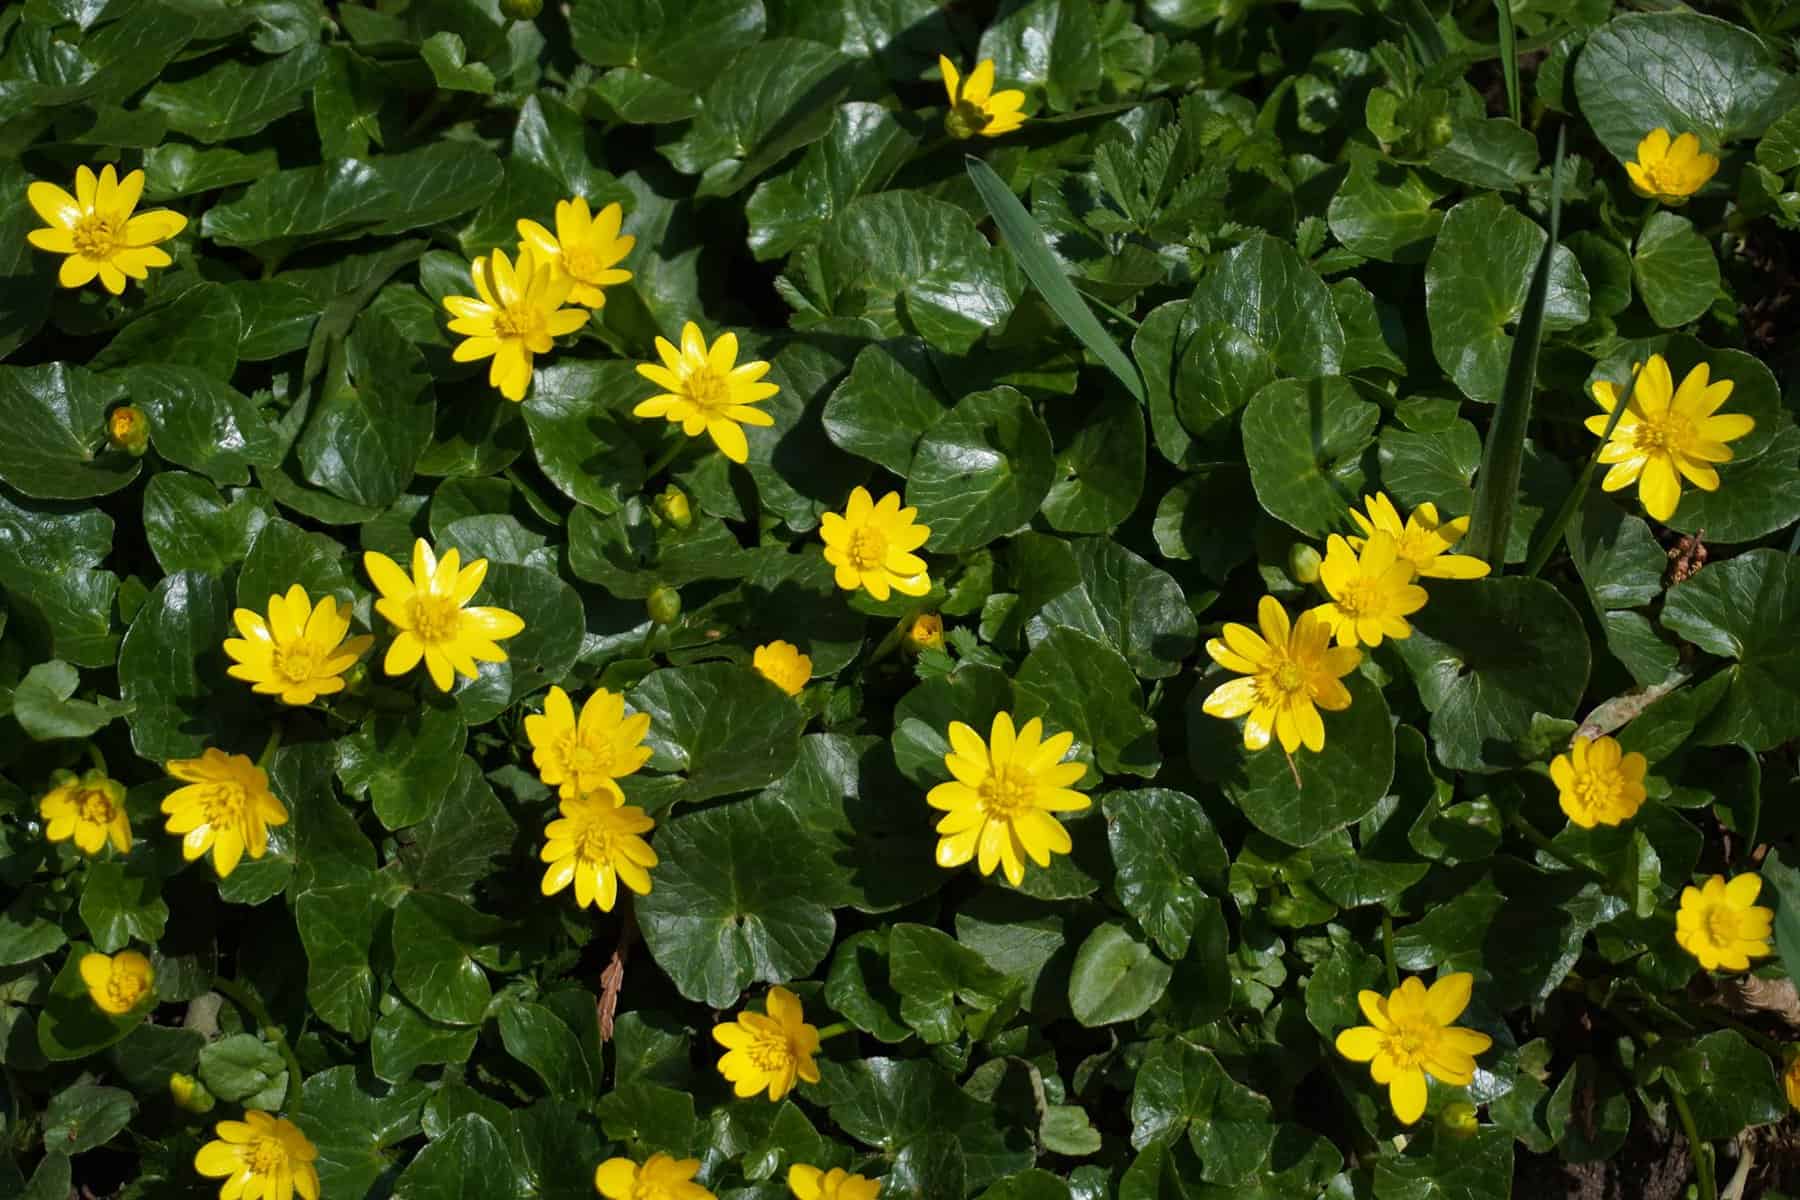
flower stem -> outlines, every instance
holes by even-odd
[[[818,1036],[821,1042],[854,1031],[853,1027],[848,1021],[839,1021],[818,1029]]]
[[[1701,1142],[1698,1137],[1696,1124],[1686,1097],[1680,1090],[1671,1084],[1669,1091],[1690,1148],[1698,1181],[1700,1200],[1717,1200],[1717,1195],[1710,1144]]]
[[[1575,872],[1586,875],[1600,883],[1610,891],[1613,885],[1603,874],[1578,860],[1556,845],[1517,811],[1507,811],[1506,821],[1525,837],[1536,849]],[[1629,904],[1631,897],[1623,897]]]
[[[216,975],[212,982],[212,988],[230,999],[251,1016],[264,1036],[274,1045],[286,1064],[288,1077],[281,1109],[291,1118],[297,1111],[302,1072],[299,1062],[281,1030],[272,1020],[262,1002],[248,989],[235,981]]]
[[[924,607],[914,607],[903,614],[894,627],[876,647],[864,664],[865,669],[884,659],[896,650],[906,633],[924,610]]]
[[[104,774],[107,773],[107,762],[97,745],[90,741],[85,744],[85,749],[88,757],[94,768]]]
[[[1394,925],[1391,913],[1384,910],[1382,914],[1382,924],[1383,946],[1387,978],[1390,991],[1397,990],[1399,986],[1398,969],[1394,946]]]
[[[262,751],[257,761],[257,766],[266,771],[269,767],[282,742],[283,731],[280,723],[276,723],[273,727]]]
[[[658,476],[663,470],[669,466],[690,443],[690,439],[684,435],[676,438],[672,445],[651,465],[646,469],[645,476],[646,483]]]

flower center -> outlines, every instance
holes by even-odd
[[[980,786],[979,793],[983,808],[991,819],[1011,821],[1034,806],[1036,782],[1030,773],[1011,764],[992,768]]]
[[[115,817],[116,807],[102,790],[85,790],[79,794],[79,804],[82,820],[101,825],[109,824]]]
[[[582,739],[577,731],[562,738],[561,749],[569,770],[579,775],[612,775],[615,757],[613,746],[607,742]]]
[[[273,653],[273,667],[276,674],[292,682],[301,683],[312,680],[321,673],[320,668],[324,655],[322,648],[310,641],[301,641],[285,646],[278,646]]]
[[[575,849],[576,857],[583,862],[601,865],[612,863],[616,856],[612,848],[613,835],[606,829],[597,824],[589,824],[580,831],[575,840]]]
[[[686,396],[690,402],[705,413],[717,413],[732,404],[728,387],[724,377],[708,368],[703,367],[688,374],[684,380]]]
[[[795,1063],[795,1054],[787,1037],[765,1031],[756,1033],[750,1044],[743,1051],[758,1070],[766,1072],[783,1072]]]
[[[1576,776],[1573,789],[1577,803],[1590,812],[1611,813],[1621,808],[1624,802],[1625,780],[1620,774],[1589,771]]]
[[[1397,1024],[1395,1030],[1387,1039],[1386,1049],[1402,1069],[1424,1068],[1426,1057],[1438,1041],[1436,1027],[1420,1025]]]
[[[520,305],[512,307],[500,307],[493,319],[496,338],[528,340],[547,334],[547,323],[543,311],[528,305]]]
[[[71,231],[72,238],[76,253],[85,258],[97,260],[110,260],[120,247],[119,226],[111,218],[97,214],[89,214],[78,220]]]
[[[256,1175],[271,1175],[276,1173],[287,1164],[287,1153],[279,1140],[271,1137],[261,1137],[252,1142],[249,1148],[248,1160],[251,1172]]]
[[[146,981],[136,974],[115,969],[109,977],[106,987],[109,998],[121,1009],[134,1008],[141,999],[147,990]]]
[[[1722,946],[1729,945],[1739,940],[1738,927],[1738,917],[1736,911],[1724,905],[1719,905],[1712,908],[1706,916],[1705,924],[1708,935],[1715,944]]]
[[[1339,609],[1347,616],[1354,619],[1374,611],[1379,611],[1381,604],[1380,590],[1373,581],[1362,578],[1358,578],[1347,585],[1334,599]]]
[[[852,536],[848,552],[852,565],[859,570],[868,571],[879,567],[886,561],[888,546],[887,538],[879,529],[866,525],[857,529]]]
[[[429,645],[455,640],[461,629],[462,617],[461,607],[452,596],[421,593],[412,598],[409,615],[413,633],[423,642]]]
[[[245,790],[241,785],[233,782],[213,782],[201,796],[207,824],[216,828],[228,828],[237,826],[242,823],[247,797]]]
[[[947,116],[946,125],[953,137],[966,138],[985,128],[994,119],[981,107],[966,99],[957,101]]]
[[[590,282],[604,270],[600,256],[587,247],[565,247],[561,254],[563,268],[568,275],[584,282]]]
[[[1646,453],[1680,454],[1685,452],[1694,440],[1694,424],[1686,414],[1671,410],[1658,416],[1642,420],[1636,425],[1633,442],[1636,449]]]
[[[1292,696],[1303,691],[1305,684],[1305,674],[1299,666],[1290,660],[1284,660],[1270,675],[1270,679],[1276,691],[1283,696]]]

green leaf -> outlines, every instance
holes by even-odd
[[[614,597],[627,600],[644,600],[658,585],[679,588],[697,581],[741,578],[751,568],[751,559],[729,528],[720,520],[696,511],[691,528],[684,532],[654,525],[649,504],[634,496],[619,512],[603,518],[587,507],[575,509],[568,518],[570,567],[576,577],[602,586]]]
[[[1536,171],[1538,159],[1537,138],[1514,120],[1490,118],[1456,123],[1449,142],[1432,154],[1428,164],[1436,173],[1478,188],[1512,192]]]
[[[1711,744],[1740,742],[1757,751],[1769,750],[1800,733],[1800,593],[1800,575],[1791,556],[1767,549],[1753,551],[1705,569],[1669,589],[1661,618],[1668,628],[1706,652],[1736,661],[1727,671],[1731,681],[1725,696],[1703,726],[1702,741]]]
[[[1658,325],[1670,329],[1696,319],[1710,308],[1720,289],[1720,267],[1711,247],[1687,219],[1663,210],[1652,214],[1639,235],[1632,258],[1633,275],[1648,312]]]
[[[1172,967],[1155,956],[1148,944],[1133,937],[1122,924],[1106,923],[1096,928],[1083,942],[1070,969],[1069,1004],[1075,1018],[1085,1026],[1094,1027],[1133,1020],[1146,1012],[1162,996],[1172,975]]]
[[[14,434],[0,441],[0,480],[28,497],[54,499],[82,499],[109,494],[133,482],[141,467],[138,459],[106,447],[105,421],[108,410],[125,399],[125,389],[118,381],[70,364],[55,363],[33,367],[0,366],[0,422]]]
[[[1059,445],[1054,466],[1054,482],[1043,503],[1043,513],[1053,528],[1066,532],[1105,533],[1126,519],[1135,508],[1144,488],[1146,448],[1145,423],[1142,410],[1125,395],[1109,391],[1084,414],[1063,407],[1050,410],[1054,439]]]
[[[306,889],[293,902],[295,924],[307,957],[307,1000],[324,1022],[360,1041],[366,1040],[374,1029],[376,984],[369,953],[375,936],[378,908],[373,873],[366,870],[348,875],[348,882]]]
[[[371,1044],[371,1067],[377,1077],[395,1083],[406,1082],[421,1066],[466,1062],[480,1035],[479,1027],[459,1027],[431,1021],[402,1000],[376,1023]]]
[[[1034,646],[1014,677],[1015,719],[1022,722],[1036,716],[1044,719],[1047,736],[1067,730],[1075,734],[1074,754],[1081,759],[1091,756],[1103,774],[1126,773],[1153,778],[1161,764],[1155,723],[1145,712],[1141,688],[1126,659],[1108,644],[1070,628],[1056,628]]]
[[[701,113],[681,139],[662,148],[664,155],[682,173],[702,175],[697,196],[731,196],[787,155],[824,137],[837,117],[836,104],[847,87],[849,60],[828,47],[802,39],[776,38],[745,49],[725,65],[703,93]]]
[[[952,1143],[964,1165],[967,1188],[977,1189],[1031,1165],[1034,1157],[1030,1131],[1005,1119],[993,1106],[973,1098],[940,1069],[927,1061],[866,1058],[844,1063],[820,1062],[822,1080],[815,1092],[839,1128],[865,1145],[904,1155],[909,1148],[944,1142]]]
[[[1212,1183],[1239,1184],[1251,1178],[1267,1160],[1275,1133],[1269,1100],[1231,1078],[1212,1052],[1184,1039],[1176,1039],[1156,1045],[1140,1064],[1131,1098],[1132,1144],[1140,1148],[1185,1134],[1201,1165],[1201,1178]]]
[[[932,530],[923,552],[950,554],[978,548],[1026,524],[1042,503],[1052,484],[1053,461],[1049,432],[1022,395],[1009,387],[969,394],[927,430],[918,441],[909,471],[906,503],[919,509],[917,521]]]
[[[1185,956],[1206,892],[1223,892],[1229,863],[1224,846],[1200,804],[1185,793],[1161,788],[1111,793],[1103,801],[1111,853],[1117,869],[1116,887],[1120,904],[1134,917],[1169,959],[1178,961]]]
[[[1426,309],[1436,361],[1467,396],[1482,403],[1497,403],[1501,394],[1515,339],[1507,330],[1522,320],[1534,267],[1549,237],[1535,222],[1490,193],[1460,203],[1447,214],[1426,268]],[[1550,331],[1570,329],[1589,319],[1588,285],[1574,257],[1564,246],[1553,252],[1543,313],[1544,328]]]
[[[1800,468],[1800,429],[1780,428],[1762,453],[1752,460],[1721,464],[1719,490],[1715,492],[1687,491],[1668,525],[1679,532],[1693,533],[1703,529],[1710,544],[1749,542],[1792,525],[1800,516],[1800,491],[1790,486]]]
[[[1296,751],[1292,769],[1277,742],[1257,752],[1244,748],[1240,724],[1205,715],[1201,707],[1208,689],[1196,689],[1189,704],[1189,759],[1202,777],[1219,778],[1226,793],[1260,831],[1291,845],[1307,846],[1369,815],[1386,793],[1394,772],[1395,742],[1387,706],[1379,689],[1359,672],[1343,679],[1352,697],[1350,708],[1336,713],[1320,710],[1326,736],[1322,752]]]
[[[97,861],[89,864],[79,906],[81,918],[93,939],[95,948],[104,953],[116,953],[126,947],[134,940],[153,947],[161,940],[170,910],[159,893],[161,881],[150,874],[142,865],[108,861]]]
[[[498,1024],[506,1051],[542,1078],[551,1096],[583,1102],[594,1094],[595,1083],[575,1035],[555,1013],[542,1005],[516,1001],[502,1005],[498,1014]]]
[[[95,368],[108,370],[154,363],[195,369],[223,383],[231,379],[239,357],[238,346],[244,331],[243,316],[231,288],[217,284],[202,284],[181,294],[173,302],[153,309],[127,324],[89,364]],[[127,378],[128,386],[135,384],[135,375]]]
[[[1754,139],[1800,97],[1800,80],[1784,71],[1769,48],[1751,32],[1720,20],[1687,11],[1622,15],[1588,37],[1575,64],[1574,81],[1582,113],[1606,148],[1621,161],[1635,161],[1637,145],[1646,133],[1660,126],[1675,134],[1692,131],[1700,137],[1703,148],[1716,153],[1731,142]]]
[[[1071,628],[1111,643],[1123,655],[1136,674],[1147,679],[1173,676],[1193,653],[1200,630],[1177,580],[1111,539],[1087,538],[1068,543],[1082,583],[1048,601],[1027,624],[1028,636],[1037,641],[1059,626]]]
[[[199,1053],[198,1078],[215,1096],[229,1104],[244,1103],[246,1107],[273,1109],[279,1107],[287,1085],[287,1069],[283,1058],[276,1048],[253,1034],[237,1032],[207,1045]]]
[[[890,110],[879,104],[860,101],[840,104],[828,133],[809,147],[797,166],[759,181],[743,209],[749,223],[748,244],[759,261],[785,255],[815,236],[854,198],[881,190],[918,147],[919,137]],[[835,6],[811,10],[809,15],[838,15]]]
[[[981,40],[977,57],[995,60],[996,88],[1043,88],[1052,108],[1060,112],[1076,108],[1085,94],[1099,87],[1103,72],[1094,7],[1079,0],[1017,0],[1004,6]],[[974,63],[959,63],[966,71]]]
[[[720,1008],[731,1007],[752,982],[784,983],[811,973],[830,950],[836,925],[829,908],[813,899],[814,858],[823,852],[818,843],[805,837],[787,809],[756,799],[699,811],[662,824],[653,842],[660,858],[651,893],[634,901],[649,953],[684,996]]]
[[[697,89],[714,79],[736,51],[761,39],[767,22],[761,0],[702,0],[679,4],[664,0],[575,0],[568,20],[576,52],[591,64],[602,67],[628,65],[671,82]]]
[[[792,699],[753,670],[733,665],[717,663],[652,672],[626,695],[632,710],[648,713],[653,721],[646,741],[656,752],[652,767],[681,772],[684,777],[674,799],[691,803],[756,788],[774,781],[787,771],[797,755],[802,716]]]
[[[59,659],[33,666],[12,693],[12,714],[28,736],[37,741],[88,737],[132,710],[129,704],[101,697],[98,701],[72,699],[79,684],[79,671]]]
[[[236,733],[255,718],[248,685],[228,678],[221,643],[229,628],[230,605],[223,579],[191,570],[164,576],[138,613],[120,647],[118,667],[122,697],[135,708],[128,718],[135,752],[155,762],[199,756],[207,746],[231,746]]]
[[[1410,1154],[1384,1156],[1375,1168],[1374,1200],[1509,1200],[1514,1168],[1513,1137],[1499,1129],[1482,1129],[1471,1139],[1435,1138],[1427,1149],[1417,1139]]]
[[[384,827],[392,830],[414,825],[432,815],[457,778],[468,730],[457,708],[447,704],[427,704],[403,714],[379,714],[356,733],[338,742],[337,773],[349,795],[367,796]]]
[[[453,1121],[436,1139],[426,1145],[401,1174],[394,1186],[394,1200],[494,1200],[517,1195],[511,1159],[505,1144],[495,1127],[477,1113],[467,1113]]]
[[[153,1006],[148,999],[132,1012],[115,1016],[103,1012],[94,1004],[79,973],[79,962],[92,948],[82,943],[71,943],[66,959],[52,982],[44,1005],[37,1017],[37,1040],[44,1057],[53,1062],[67,1062],[86,1058],[120,1041],[143,1021]],[[63,936],[52,924],[57,940],[27,956],[33,958],[56,948]],[[14,915],[11,910],[0,921],[0,947],[5,946],[5,927]],[[6,953],[8,961],[26,961]]]
[[[121,1089],[82,1083],[63,1089],[53,1098],[43,1115],[43,1134],[46,1146],[53,1146],[63,1154],[79,1154],[105,1144],[125,1128],[136,1110],[136,1105],[129,1093]]]
[[[928,1043],[950,1042],[962,1032],[963,1023],[955,1005],[958,999],[978,1010],[992,1010],[1001,1004],[1013,988],[1008,978],[987,965],[980,955],[938,930],[917,924],[899,923],[889,931],[888,974],[893,988],[901,997],[900,1012],[903,1020]]]
[[[198,476],[178,471],[163,471],[153,476],[144,492],[143,521],[149,546],[165,572],[193,570],[217,574],[244,560],[257,534],[273,515],[273,505],[262,493],[252,490],[234,490],[228,500],[212,482]]]
[[[281,461],[281,439],[256,402],[198,368],[172,365],[135,365],[127,375],[132,402],[145,411],[150,421],[152,442],[161,455],[227,486],[250,483],[250,466],[269,467]]]
[[[1059,319],[1141,404],[1146,398],[1143,382],[1133,364],[1097,320],[1052,253],[1043,232],[1003,180],[984,162],[970,155],[965,160],[968,173],[989,212],[1004,237],[1007,248]],[[1037,16],[1044,17],[1055,3],[1039,0]],[[1073,22],[1086,12],[1077,5],[1070,7]],[[1054,15],[1049,16],[1052,26],[1065,27]],[[1024,14],[1025,7],[1014,7],[1013,16]],[[1078,49],[1085,54],[1086,42]]]
[[[295,446],[308,482],[356,504],[383,507],[393,502],[411,481],[418,458],[429,443],[433,427],[434,401],[431,379],[422,355],[408,344],[391,321],[371,312],[358,319],[346,342],[343,371],[327,371],[324,390]]]
[[[1435,583],[1427,606],[1413,616],[1414,636],[1396,643],[1396,649],[1409,667],[1426,708],[1431,711],[1431,739],[1438,762],[1454,770],[1493,771],[1517,762],[1513,743],[1526,733],[1536,712],[1557,717],[1571,716],[1587,682],[1590,652],[1578,613],[1551,585],[1528,579],[1489,579],[1463,583]]]
[[[896,766],[915,784],[926,787],[949,778],[943,757],[951,751],[947,733],[950,722],[960,720],[986,737],[996,712],[1010,710],[1013,698],[1011,683],[1003,673],[990,666],[965,663],[948,674],[924,681],[901,698],[895,707],[893,743]]]
[[[471,952],[492,938],[492,921],[452,897],[413,892],[403,898],[393,914],[394,984],[401,994],[429,1017],[447,1024],[480,1024],[493,993],[485,973]]]
[[[630,437],[631,422],[622,403],[641,383],[630,364],[610,362],[574,362],[538,368],[523,410],[538,465],[548,479],[567,496],[607,517],[619,511],[625,497],[643,486],[646,463],[642,453]],[[594,404],[596,395],[609,398],[601,407]]]
[[[418,1133],[421,1110],[429,1094],[420,1084],[387,1089],[375,1084],[372,1091],[365,1091],[355,1067],[341,1066],[308,1077],[300,1094],[299,1110],[293,1118],[320,1153],[315,1165],[319,1173],[322,1195],[357,1196],[366,1194],[379,1178],[394,1169],[388,1149]]]
[[[300,107],[325,64],[321,47],[313,43],[254,67],[226,59],[204,72],[176,83],[165,80],[152,87],[142,101],[144,108],[163,114],[172,130],[207,144],[229,141],[257,133],[276,120]]]
[[[1415,171],[1369,155],[1352,156],[1350,171],[1329,204],[1328,219],[1333,236],[1348,249],[1362,256],[1393,262],[1412,263],[1424,261],[1444,219],[1444,212],[1433,207],[1442,194]]]
[[[1363,460],[1381,416],[1379,406],[1362,399],[1349,381],[1335,376],[1311,381],[1279,380],[1259,390],[1242,416],[1244,451],[1259,502],[1268,512],[1295,528],[1316,538],[1344,527],[1349,509],[1357,505],[1366,484]],[[1293,436],[1303,414],[1307,438]]]
[[[428,66],[439,89],[447,91],[461,91],[487,95],[493,94],[495,85],[492,71],[484,63],[467,61],[467,49],[461,37],[446,31],[432,35],[420,46],[420,54]]]
[[[851,370],[827,400],[822,415],[824,429],[833,443],[847,452],[880,464],[897,475],[907,476],[919,438],[947,413],[930,351],[920,340],[908,338],[867,346],[858,353]]]
[[[1780,1081],[1768,1055],[1757,1049],[1736,1030],[1718,1030],[1672,1047],[1671,1071],[1691,1106],[1696,1135],[1707,1141],[1734,1138],[1747,1127],[1779,1122],[1788,1112]]]
[[[1335,310],[1346,335],[1343,371],[1352,375],[1376,369],[1404,375],[1406,368],[1404,357],[1407,347],[1405,329],[1394,306],[1377,302],[1367,288],[1355,278],[1344,278],[1330,285]]]
[[[413,841],[401,851],[401,861],[414,886],[449,895],[461,895],[486,875],[492,859],[504,851],[516,834],[515,824],[472,759],[464,756],[458,760],[458,771],[442,803],[419,825],[412,827]]]
[[[279,160],[272,147],[249,152],[222,147],[206,149],[175,141],[145,149],[142,162],[146,177],[144,196],[148,201],[161,202],[250,182],[276,169]]]

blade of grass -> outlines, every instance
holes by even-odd
[[[1053,311],[1069,329],[1127,389],[1141,405],[1147,403],[1144,385],[1133,362],[1110,336],[1059,266],[1040,228],[1004,181],[984,162],[970,155],[966,160],[968,173],[1003,237],[1008,250]]]
[[[1556,158],[1553,162],[1549,234],[1532,275],[1508,367],[1502,394],[1488,431],[1478,478],[1468,540],[1469,552],[1488,562],[1496,574],[1501,572],[1519,485],[1524,441],[1530,417],[1552,260],[1559,241],[1561,191],[1566,129],[1559,130]]]
[[[1512,15],[1510,0],[1494,0],[1498,16],[1501,62],[1511,118],[1516,123],[1522,124],[1522,113],[1519,76],[1517,37]]]
[[[1616,403],[1598,443],[1588,457],[1577,480],[1528,556],[1524,574],[1533,578],[1542,570],[1585,498],[1597,468],[1600,451],[1609,443],[1616,427],[1634,395],[1638,377],[1635,373],[1624,394]]]

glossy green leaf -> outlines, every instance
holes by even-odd
[[[916,520],[933,531],[923,552],[954,553],[978,548],[1026,524],[1051,489],[1053,462],[1049,432],[1021,394],[1007,387],[967,395],[925,431],[916,444],[908,474],[906,503],[919,509]]]

